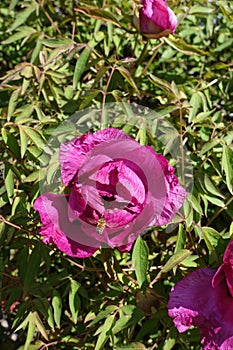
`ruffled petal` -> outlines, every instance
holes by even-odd
[[[233,240],[231,240],[225,251],[223,259],[223,264],[219,267],[214,276],[212,282],[212,287],[216,287],[221,283],[223,279],[225,279],[228,287],[229,292],[233,298]]]
[[[122,246],[126,246],[130,247],[137,238],[148,226],[151,220],[154,215],[155,210],[156,210],[154,202],[149,195],[149,199],[146,206],[139,215],[135,217],[135,219],[131,221],[126,225],[122,227],[108,227],[107,230],[110,241],[113,247],[117,247],[118,248]]]
[[[66,143],[62,143],[60,147],[59,160],[61,167],[61,174],[63,183],[68,186],[73,179],[77,174],[80,167],[84,161],[89,151],[94,147],[93,138],[92,134],[88,132],[88,134],[77,137]]]
[[[74,231],[77,235],[79,227],[70,223],[67,217],[67,196],[63,195],[57,195],[48,193],[44,194],[37,198],[34,204],[34,209],[38,211],[42,222],[42,226],[40,230],[40,234],[44,237],[43,241],[46,243],[52,243],[56,245],[60,250],[68,255],[81,258],[85,258],[93,255],[98,248],[99,247],[88,246],[81,244],[77,243],[78,239],[74,241],[68,237],[67,233],[62,232],[64,228],[70,232]]]
[[[62,235],[70,242],[77,242],[78,246],[90,247],[96,249],[101,246],[117,247],[128,250],[134,241],[148,226],[156,224],[161,225],[168,223],[173,217],[181,206],[186,195],[185,190],[180,186],[177,178],[174,174],[174,169],[170,167],[167,160],[161,155],[157,155],[150,146],[142,146],[137,142],[118,129],[109,128],[75,138],[69,142],[61,144],[60,157],[62,179],[65,185],[69,186],[69,195],[54,195],[48,194],[42,196],[44,208],[38,211],[45,213],[47,222],[43,223],[41,231],[44,235],[47,242],[53,241],[58,247],[62,246],[55,237]],[[46,227],[50,227],[51,235]],[[69,249],[61,247],[62,251]]]
[[[212,287],[215,288],[219,286],[225,278],[224,267],[223,263],[217,270],[212,279]]]
[[[116,140],[132,140],[132,138],[126,134],[121,130],[114,128],[109,128],[101,130],[95,132],[93,135],[93,139],[96,145],[102,142],[106,142]]]
[[[74,186],[71,191],[69,198],[69,217],[71,221],[75,221],[79,218],[86,222],[91,224],[95,224],[99,217],[104,215],[105,207],[104,209],[104,204],[102,199],[99,195],[98,191],[95,187],[91,186],[84,185],[82,186]]]
[[[107,148],[105,143],[100,144],[92,149],[89,155],[90,164],[98,155],[103,155],[108,158],[112,159],[113,163],[118,161],[122,161],[123,167],[128,167],[131,174],[135,173],[134,177],[131,181],[123,174],[118,174],[114,181],[114,175],[111,179],[104,172],[102,178],[97,181],[97,187],[102,183],[100,182],[105,182],[106,187],[108,186],[113,187],[106,189],[112,192],[114,183],[118,180],[121,184],[125,183],[125,186],[132,196],[137,184],[141,182],[146,192],[150,191],[152,197],[156,205],[154,206],[155,210],[154,214],[151,218],[151,223],[155,217],[159,217],[163,209],[167,194],[167,187],[163,169],[162,168],[159,161],[155,158],[155,152],[148,151],[148,148],[139,144],[134,139],[113,141],[108,143]],[[139,203],[144,195],[143,192],[141,184],[136,193],[137,192]],[[87,182],[83,168],[85,168],[85,163],[80,170],[80,181],[85,178],[85,184]],[[93,173],[93,177],[89,176],[92,180],[97,180],[97,173],[101,178],[101,164],[99,170]],[[168,219],[162,220],[168,222],[170,218],[170,216]],[[146,204],[144,201],[144,207]]]
[[[233,337],[229,337],[231,338],[226,339],[222,344],[220,347],[220,350],[229,350],[233,349]],[[206,348],[205,350],[207,350]]]
[[[170,167],[168,160],[161,154],[156,154],[153,149],[148,145],[147,148],[154,156],[159,163],[163,171],[161,172],[165,182],[166,193],[164,203],[160,214],[152,224],[159,226],[164,225],[170,222],[176,214],[183,204],[184,201],[187,196],[187,192],[180,184],[175,174],[174,175],[175,170],[171,165]]]
[[[89,132],[85,135],[79,136],[66,143],[62,143],[60,147],[59,160],[61,165],[61,169],[62,181],[67,187],[77,174],[81,166],[84,162],[90,150],[99,144],[105,142],[107,147],[107,142],[114,140],[121,140],[132,139],[120,130],[112,128],[102,130],[98,131],[93,134]]]
[[[233,328],[233,321],[232,317],[233,311],[233,300],[229,295],[225,282],[221,283],[218,287],[214,288],[212,286],[212,279],[216,271],[207,268],[203,268],[193,272],[177,283],[172,290],[170,294],[170,299],[168,305],[168,315],[174,319],[174,323],[179,332],[183,332],[192,326],[199,327],[202,337],[202,341],[205,350],[209,349],[218,349],[223,350],[227,349],[226,344],[232,346]]]
[[[223,260],[224,270],[225,276],[229,291],[232,297],[233,297],[233,240],[231,240],[228,246],[225,251]]]

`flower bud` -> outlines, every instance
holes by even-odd
[[[151,38],[159,38],[170,34],[174,34],[176,28],[178,23],[176,16],[172,10],[167,6],[166,0],[141,0],[141,7],[139,11],[139,19],[135,15],[133,20],[135,27],[143,33],[146,37]]]

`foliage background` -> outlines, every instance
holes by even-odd
[[[193,329],[183,334],[178,334],[167,314],[166,306],[171,288],[175,282],[194,269],[205,266],[217,268],[221,262],[224,250],[233,233],[232,219],[233,215],[232,190],[233,171],[232,122],[233,91],[232,68],[232,17],[233,9],[231,1],[172,0],[168,2],[178,16],[180,23],[174,37],[146,40],[132,25],[133,10],[138,5],[131,1],[102,0],[98,1],[2,0],[0,10],[0,56],[1,74],[0,97],[1,130],[0,141],[1,156],[0,203],[0,272],[1,314],[0,349],[117,349],[164,349],[201,349],[199,330]],[[38,233],[39,217],[32,207],[39,193],[38,171],[46,142],[57,126],[78,110],[112,101],[135,102],[152,108],[167,119],[179,132],[192,158],[194,188],[185,205],[182,222],[169,234],[164,227],[150,230],[137,240],[132,253],[123,253],[106,249],[85,260],[67,257],[53,246],[44,245]],[[150,134],[142,140],[139,132],[138,137],[139,142],[151,144]]]

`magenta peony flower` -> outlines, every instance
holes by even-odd
[[[140,31],[144,34],[149,37],[155,38],[159,38],[163,36],[166,36],[171,33],[173,34],[178,24],[176,16],[172,10],[167,6],[166,0],[141,0],[141,7],[139,13],[139,22],[137,25],[137,20],[138,19],[134,18],[135,24],[136,27],[140,27]]]
[[[225,251],[223,263],[217,271],[207,268],[201,268],[191,273],[173,287],[168,305],[168,315],[174,319],[174,323],[179,332],[184,332],[192,326],[199,327],[202,337],[203,350],[228,350],[233,349],[233,259],[233,239]]]
[[[109,128],[77,137],[66,143],[61,144],[59,158],[61,169],[62,182],[66,187],[65,194],[55,194],[47,193],[40,196],[35,202],[34,207],[40,214],[42,225],[40,232],[44,237],[44,242],[53,243],[62,251],[71,256],[84,257],[90,256],[101,247],[116,247],[122,251],[129,251],[134,241],[149,225],[164,225],[172,219],[183,203],[187,193],[180,185],[177,178],[174,174],[174,170],[163,156],[156,154],[150,146],[142,146],[137,142],[118,129]]]

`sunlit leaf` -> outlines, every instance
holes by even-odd
[[[139,236],[136,241],[134,245],[132,256],[132,263],[135,268],[135,272],[140,289],[141,288],[146,280],[148,263],[148,248],[144,240]]]
[[[7,31],[9,32],[12,31],[21,25],[25,23],[27,19],[32,13],[36,11],[37,5],[33,0],[32,5],[25,8],[25,9],[20,11],[17,15],[16,20],[14,22]]]
[[[87,63],[91,52],[91,49],[88,47],[86,47],[82,52],[80,56],[79,57],[76,62],[74,74],[73,81],[73,89],[75,89],[77,88],[77,84],[86,68]]]
[[[184,53],[182,54],[198,56],[201,55],[207,55],[207,52],[204,51],[195,46],[188,44],[180,37],[174,35],[172,36],[162,38],[172,47],[178,51]]]
[[[222,168],[224,171],[226,175],[226,182],[229,190],[233,195],[233,150],[228,146],[224,145],[223,149],[222,162]]]
[[[114,315],[110,315],[112,316],[107,317],[103,325],[100,329],[100,333],[98,337],[97,342],[95,346],[94,350],[100,350],[104,349],[104,347],[108,339],[109,339],[111,330],[115,322],[115,318]]]

